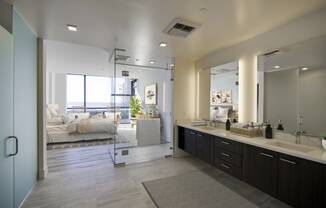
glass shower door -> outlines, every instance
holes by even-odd
[[[13,39],[12,35],[0,26],[0,96],[1,100],[0,105],[0,114],[1,112],[0,121],[0,207],[14,207],[14,162],[13,155],[14,151],[13,144],[13,138],[9,137],[13,135]]]

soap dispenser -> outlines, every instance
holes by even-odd
[[[273,137],[273,129],[270,123],[269,122],[268,120],[266,123],[265,134],[265,138],[270,139],[274,138]]]
[[[228,118],[226,122],[226,130],[229,131],[230,131],[231,125],[230,119]]]
[[[278,125],[277,130],[280,131],[284,131],[284,128],[281,120],[280,119]]]

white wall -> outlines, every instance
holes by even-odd
[[[81,74],[113,77],[114,67],[112,63],[109,63],[109,53],[103,49],[68,43],[45,40],[46,59],[47,81],[47,103],[55,103],[59,104],[61,113],[65,113],[66,97],[66,74]],[[129,78],[134,78],[138,79],[138,85],[139,95],[142,97],[144,109],[144,92],[145,86],[155,83],[157,84],[158,97],[157,98],[159,113],[160,111],[163,124],[163,137],[168,140],[172,139],[171,121],[172,113],[172,88],[171,75],[170,71],[158,69],[152,69],[141,67],[117,65],[116,70],[116,77],[122,77],[122,71],[125,70],[129,71]]]
[[[322,9],[315,12],[292,21],[287,24],[278,27],[270,31],[257,36],[253,38],[230,47],[216,51],[202,58],[196,62],[196,70],[208,69],[212,67],[230,62],[230,61],[239,60],[239,121],[256,121],[257,105],[256,85],[257,81],[257,55],[288,45],[292,44],[311,38],[320,36],[326,34],[325,20],[326,18],[326,9]],[[206,98],[207,102],[209,102],[209,98]]]

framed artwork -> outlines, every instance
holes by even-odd
[[[157,85],[155,84],[151,84],[153,85],[149,85],[145,87],[145,104],[148,105],[156,105],[157,103]]]
[[[211,93],[211,105],[219,105],[223,104],[227,105],[232,104],[232,90],[218,90],[220,91],[215,91]]]

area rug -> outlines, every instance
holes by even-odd
[[[113,144],[113,139],[109,139],[91,140],[75,142],[67,143],[58,143],[48,144],[47,146],[47,150],[58,149],[62,149],[80,147],[85,147],[102,145],[106,145]],[[124,143],[128,143],[131,141],[123,135],[119,135],[121,134],[117,135],[115,140],[116,144]]]
[[[156,206],[160,208],[240,208],[256,208],[257,206],[243,197],[219,182],[209,175],[201,171],[194,171],[192,172],[166,178],[143,182],[143,184]]]

